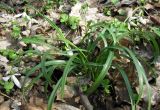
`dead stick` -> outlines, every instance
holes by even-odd
[[[12,98],[5,94],[1,92],[0,93],[1,95],[10,99],[14,101],[15,99]]]
[[[74,87],[76,88],[78,94],[79,94],[81,102],[84,106],[86,109],[87,110],[93,110],[93,107],[89,101],[88,97],[82,93],[82,92],[78,86]]]

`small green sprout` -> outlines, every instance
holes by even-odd
[[[105,7],[103,10],[104,15],[109,16],[111,16],[111,9],[110,11],[109,7]]]
[[[0,80],[0,85],[2,85],[6,92],[6,93],[10,93],[14,86],[14,83],[11,81],[6,81]]]
[[[70,16],[69,19],[69,24],[71,28],[72,29],[76,29],[78,26],[79,22],[79,18],[74,16]]]
[[[6,91],[6,93],[10,93],[10,92],[13,88],[14,87],[14,83],[11,81],[6,81],[4,84],[4,88]]]
[[[61,14],[60,18],[60,22],[63,23],[67,23],[67,22],[69,18],[70,17],[66,14]]]
[[[101,84],[102,84],[102,85],[104,88],[105,93],[108,94],[110,93],[109,89],[110,85],[109,86],[110,81],[108,79],[104,79]]]
[[[4,49],[6,50],[1,50],[0,53],[1,54],[11,60],[13,60],[17,58],[18,58],[18,54],[16,53],[17,52],[11,49]]]
[[[61,14],[60,18],[60,22],[65,24],[69,26],[70,26],[71,29],[77,29],[79,22],[80,21],[78,17],[72,16],[70,16],[66,14]]]
[[[12,33],[10,34],[14,37],[13,38],[17,39],[20,35],[21,31],[20,27],[17,25],[13,25],[12,29]]]

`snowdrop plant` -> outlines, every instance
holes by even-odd
[[[7,74],[7,76],[1,78],[5,81],[9,81],[10,80],[19,88],[21,88],[21,84],[19,80],[18,81],[17,76],[20,76],[22,74],[18,73],[18,69],[16,67],[12,68],[13,69],[9,72],[14,74]]]
[[[5,76],[7,77],[3,77],[1,78],[5,81],[9,81],[9,80],[13,81],[15,85],[19,88],[21,88],[21,84],[17,78],[16,76],[20,76],[20,74],[16,73],[16,74]]]

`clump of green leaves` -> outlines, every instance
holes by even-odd
[[[105,7],[103,10],[104,15],[109,16],[111,16],[111,11],[109,7]]]
[[[16,60],[14,59],[18,58],[18,56],[19,56],[17,52],[11,49],[3,49],[5,50],[0,50],[0,54],[6,57],[10,60]]]
[[[14,23],[12,29],[12,33],[11,34],[13,38],[18,39],[20,35],[21,31],[20,25],[19,27],[18,24]]]
[[[61,14],[60,18],[60,22],[66,24],[64,25],[68,25],[71,29],[76,29],[78,27],[79,21],[80,21],[78,17],[72,16],[67,15],[69,14]]]
[[[4,81],[0,80],[0,85],[2,85],[6,92],[6,93],[10,93],[14,86],[14,83],[11,81]]]
[[[96,91],[99,86],[103,86],[106,93],[109,93],[108,88],[109,90],[109,82],[107,78],[111,71],[113,66],[121,75],[128,90],[128,92],[131,102],[132,110],[136,110],[136,106],[139,102],[143,93],[143,89],[144,83],[147,87],[147,89],[149,100],[151,97],[150,86],[147,79],[144,69],[139,59],[135,53],[132,49],[126,46],[121,44],[120,41],[126,39],[132,39],[132,37],[135,37],[135,30],[128,30],[127,24],[121,22],[117,20],[115,20],[108,22],[99,22],[95,24],[90,23],[88,26],[88,31],[85,37],[81,42],[82,47],[78,47],[70,41],[66,39],[62,31],[53,21],[46,17],[46,16],[42,15],[46,21],[48,21],[51,27],[55,29],[59,38],[64,44],[64,45],[69,47],[70,51],[74,51],[73,55],[68,55],[64,52],[59,53],[60,56],[64,56],[68,59],[52,59],[48,60],[46,57],[51,53],[47,52],[41,54],[42,56],[41,62],[37,66],[33,67],[30,71],[26,71],[26,76],[28,77],[32,74],[38,69],[42,70],[37,77],[29,84],[32,85],[42,77],[45,77],[47,83],[53,87],[53,91],[50,95],[48,102],[48,110],[51,110],[51,107],[56,95],[58,89],[61,89],[63,95],[64,87],[66,83],[67,76],[71,73],[77,73],[81,72],[83,75],[87,75],[92,77],[92,83],[89,87],[85,87],[85,94],[89,95]],[[136,71],[135,75],[139,83],[140,91],[136,100],[135,101],[134,92],[132,89],[132,85],[130,82],[125,69],[121,62],[116,62],[115,59],[120,57],[125,58],[131,62],[134,66]],[[75,24],[78,21],[66,14],[62,14],[60,19],[61,23],[63,23],[75,29]],[[57,68],[63,71],[62,77],[58,80],[56,84],[50,78],[53,72]],[[97,55],[93,56],[98,45],[100,43],[100,50]],[[148,40],[152,40],[153,36],[149,37],[148,35]],[[149,110],[150,108],[150,99],[148,105]],[[133,36],[132,32],[133,31]]]

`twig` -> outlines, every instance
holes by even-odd
[[[76,88],[76,90],[80,97],[81,102],[84,106],[86,109],[87,110],[93,110],[93,107],[89,101],[88,97],[82,93],[82,92],[78,86],[74,87]]]
[[[10,99],[13,101],[16,100],[11,97],[5,94],[0,91],[0,93],[1,95]]]

